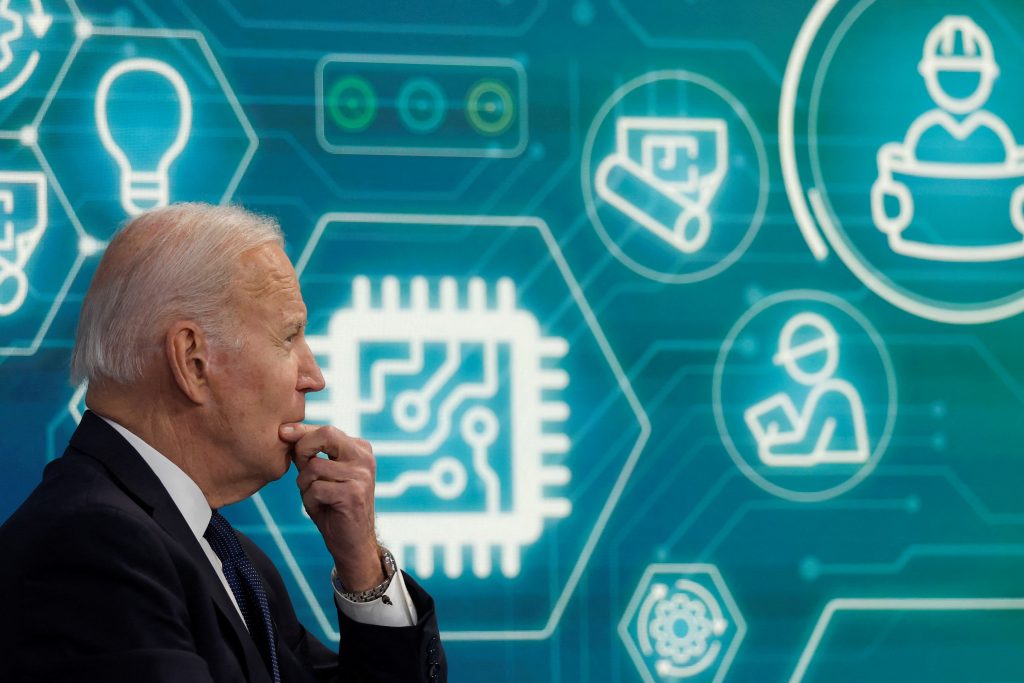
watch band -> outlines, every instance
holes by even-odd
[[[337,575],[336,568],[332,568],[331,578],[335,590],[344,598],[352,602],[361,603],[371,602],[382,597],[385,604],[391,604],[390,600],[385,594],[397,570],[397,566],[393,556],[387,548],[381,546],[379,550],[381,563],[385,576],[384,581],[376,586],[367,590],[355,592],[347,591]]]

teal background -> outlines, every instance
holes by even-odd
[[[66,377],[77,312],[105,239],[125,216],[117,200],[116,168],[95,135],[91,95],[107,63],[148,54],[174,63],[192,90],[195,118],[191,141],[172,170],[171,200],[231,201],[280,218],[292,260],[298,260],[328,212],[533,217],[545,225],[461,228],[336,221],[301,275],[313,335],[326,335],[331,314],[348,305],[352,276],[513,277],[544,334],[569,340],[567,387],[571,515],[546,523],[516,578],[429,575],[422,581],[436,597],[453,681],[646,681],[619,631],[646,570],[657,563],[714,565],[747,627],[723,675],[726,681],[789,681],[832,599],[1020,599],[1024,552],[1022,329],[1019,315],[974,326],[934,322],[898,308],[866,288],[833,252],[817,261],[800,232],[783,183],[778,133],[780,100],[787,60],[813,1],[472,0],[354,3],[254,0],[80,0],[75,7],[44,0],[55,21],[45,39],[14,42],[16,66],[30,48],[41,52],[39,75],[0,105],[0,170],[47,170],[50,225],[25,270],[31,286],[22,309],[0,320],[0,520],[8,517],[39,480],[45,463],[61,453],[80,409]],[[727,451],[713,411],[714,368],[728,333],[750,308],[771,294],[800,289],[821,291],[842,299],[871,323],[888,352],[898,389],[893,434],[873,471],[852,489],[827,500],[806,503],[774,496],[745,477]],[[765,144],[766,176],[748,139],[737,137],[725,186],[712,210],[724,226],[745,231],[762,185],[768,197],[758,235],[731,266],[701,281],[674,283],[639,273],[610,253],[585,205],[580,169],[591,123],[616,89],[645,74],[668,69],[698,74],[736,96]],[[822,177],[844,232],[899,283],[962,302],[1014,297],[1024,288],[1020,259],[982,266],[916,262],[894,257],[872,225],[867,200],[879,144],[900,139],[915,116],[934,107],[916,70],[927,31],[947,14],[969,15],[990,35],[1001,71],[987,106],[1024,140],[1024,8],[1015,0],[881,0],[840,3],[823,30],[831,31],[855,8],[864,14],[838,48],[819,102],[820,168],[814,172],[808,154],[809,66],[797,98],[796,145],[802,179]],[[511,59],[521,64],[528,94],[515,115],[526,118],[526,145],[514,156],[487,152],[487,139],[472,138],[482,155],[470,157],[330,153],[318,142],[315,76],[320,60],[333,53]],[[836,611],[803,681],[1024,681],[1022,608],[996,610]],[[331,611],[326,555],[301,514],[290,476],[263,493],[322,609]],[[325,632],[256,506],[243,501],[228,514],[278,561],[303,621],[323,638]],[[704,90],[652,96],[651,115],[727,115],[729,110]],[[97,28],[197,31],[208,49],[192,38],[94,35],[72,55],[76,10]],[[697,270],[703,255],[686,264],[666,245],[650,239],[637,253],[668,273]],[[134,104],[127,117],[144,129],[169,91],[159,82]],[[870,424],[884,423],[885,400],[876,375],[864,395]],[[983,230],[1005,217],[986,203],[961,218]],[[419,144],[430,135],[404,132],[394,120],[382,133]],[[38,126],[37,146],[18,142],[24,126]],[[866,362],[849,368],[850,381],[875,368]],[[721,658],[696,680],[714,680]],[[824,44],[816,42],[808,65],[817,65]],[[11,0],[12,11],[29,12],[28,1]],[[475,135],[464,123],[444,135]],[[599,159],[612,148],[599,139],[594,153]],[[463,99],[454,95],[448,105],[458,115]],[[963,194],[964,205],[987,194]],[[580,298],[565,281],[570,271]]]

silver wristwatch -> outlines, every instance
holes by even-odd
[[[382,597],[384,604],[391,604],[390,600],[385,594],[397,570],[397,566],[393,556],[387,548],[381,546],[379,549],[382,568],[385,575],[384,581],[376,586],[364,591],[353,592],[347,591],[337,575],[336,568],[332,568],[331,578],[335,590],[344,598],[352,602],[361,603],[371,602]]]

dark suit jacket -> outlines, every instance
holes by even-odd
[[[0,529],[0,681],[95,681],[269,683],[270,678],[253,641],[199,543],[154,473],[136,452],[109,424],[87,411],[65,454],[47,466],[42,483]],[[405,579],[419,614],[419,624],[404,629],[357,624],[339,612],[340,652],[329,650],[298,622],[281,577],[266,555],[240,533],[242,545],[263,577],[279,636],[279,659],[283,682],[342,681],[429,681],[446,679],[446,665],[431,598],[407,575]]]

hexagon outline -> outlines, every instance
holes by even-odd
[[[636,667],[646,683],[658,683],[651,676],[645,661],[629,631],[629,626],[639,609],[640,605],[655,575],[665,573],[693,575],[698,574],[707,574],[718,591],[726,610],[734,621],[736,626],[736,634],[724,653],[712,683],[721,683],[729,669],[747,630],[746,623],[727,586],[719,570],[715,565],[702,563],[654,563],[647,567],[639,582],[618,626],[619,635]]]
[[[223,205],[234,194],[259,145],[259,137],[244,112],[238,99],[215,57],[204,35],[198,30],[150,29],[142,28],[96,27],[83,18],[76,27],[78,37],[59,72],[31,126],[32,146],[65,209],[83,238],[92,239],[79,221],[56,176],[35,139],[36,132],[85,41],[94,36],[107,36],[194,40],[199,47],[232,110],[238,120],[249,143],[218,203]],[[99,248],[104,247],[105,243],[94,241],[86,244],[85,249],[93,253]]]
[[[37,331],[28,346],[0,346],[0,357],[19,356],[32,356],[37,352],[51,325],[59,309],[62,305],[83,263],[91,253],[81,247],[81,241],[82,233],[76,216],[71,212],[58,187],[53,184],[49,167],[41,156],[38,147],[33,144],[29,146],[40,165],[40,169],[47,177],[47,190],[53,190],[72,225],[79,234],[80,238],[80,246],[79,251],[50,307],[44,316]],[[5,140],[18,139],[17,134],[0,134],[0,138]]]
[[[640,432],[617,477],[586,541],[552,609],[547,622],[541,629],[474,631],[443,631],[442,636],[449,641],[536,641],[548,639],[558,626],[570,600],[649,437],[651,428],[649,419],[616,357],[548,225],[538,217],[342,212],[328,212],[321,216],[295,265],[296,271],[300,276],[328,225],[332,223],[381,223],[407,225],[424,224],[454,226],[520,228],[535,229],[539,232],[586,323],[619,385],[640,426]],[[252,497],[260,516],[324,633],[337,642],[339,634],[331,625],[261,495],[257,492]]]
[[[37,111],[30,119],[31,120],[30,127],[34,127],[37,123],[39,119],[39,112],[48,107],[52,98],[54,90],[54,84],[63,79],[64,73],[70,61],[70,55],[76,50],[81,39],[77,36],[79,27],[86,21],[80,9],[77,5],[76,0],[62,0],[69,10],[73,19],[76,29],[76,38],[57,73]],[[17,133],[11,136],[12,130],[6,129],[2,132],[5,133],[4,138],[18,138]]]
[[[42,321],[38,330],[28,346],[0,346],[0,357],[19,356],[25,357],[34,355],[38,350],[50,327],[59,309],[66,298],[67,294],[87,255],[80,251],[71,267],[54,300]]]
[[[19,356],[32,356],[37,352],[84,261],[90,253],[80,248],[79,254],[69,270],[54,301],[44,317],[37,332],[27,347],[11,346],[0,347],[0,357]],[[55,194],[70,222],[80,238],[85,237],[85,233],[75,214],[54,177],[52,171],[34,140],[30,136],[27,140],[21,132],[8,130],[0,131],[0,139],[21,141],[24,145],[30,148],[40,165],[40,169],[47,178],[47,185]],[[43,111],[48,108],[58,85],[63,79],[73,55],[79,47],[81,39],[76,38],[37,112],[27,128],[34,129]],[[78,27],[85,20],[75,0],[64,0]]]
[[[824,608],[800,657],[789,683],[801,683],[806,672],[818,649],[835,613],[841,611],[999,611],[1024,610],[1024,598],[1008,598],[836,598],[829,601]]]

